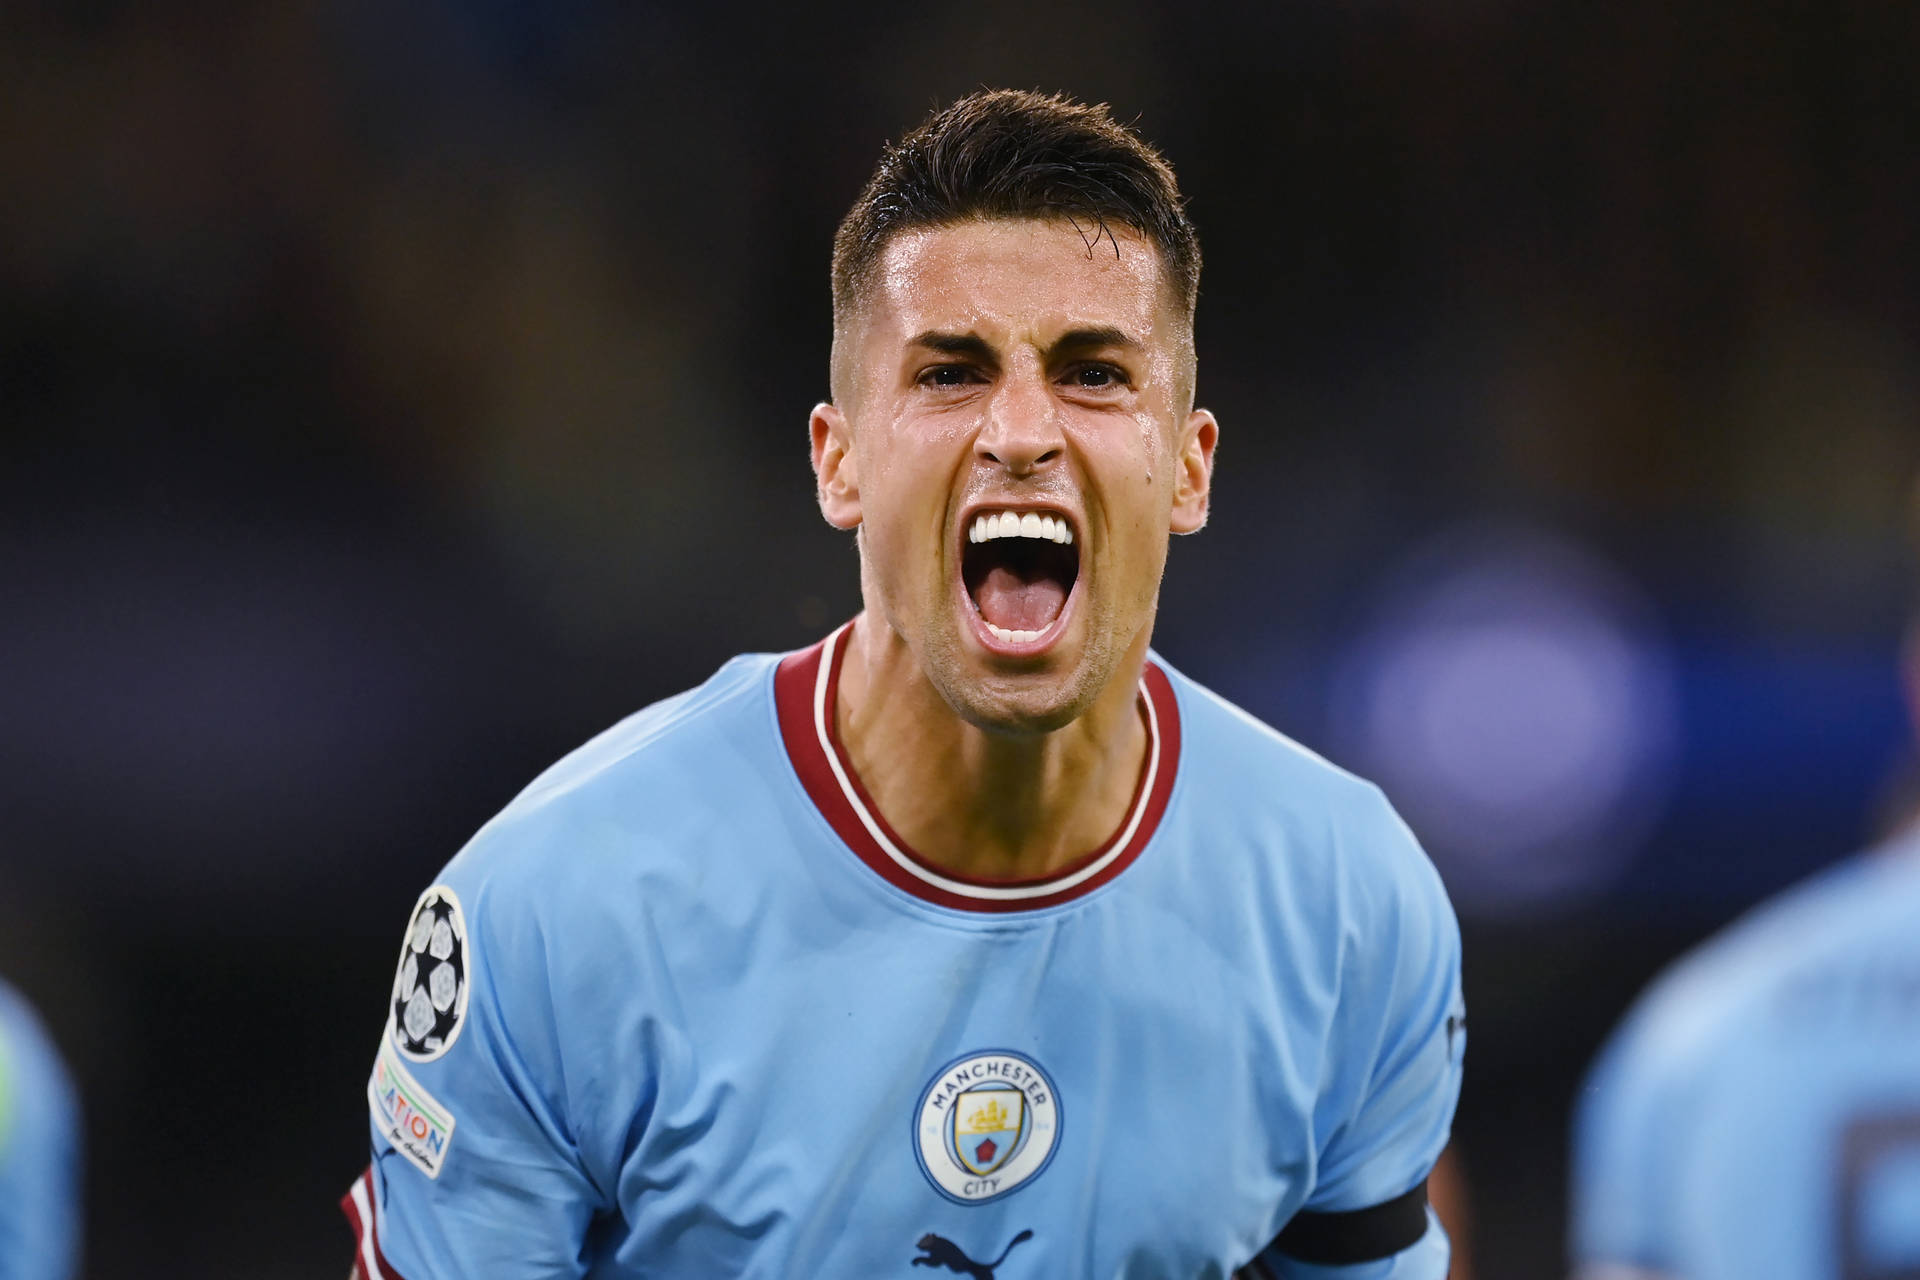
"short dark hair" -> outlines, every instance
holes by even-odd
[[[1105,104],[1087,106],[1063,95],[1003,89],[977,91],[936,112],[883,153],[875,171],[838,228],[834,244],[832,280],[836,323],[863,299],[879,260],[894,236],[908,230],[946,226],[978,218],[1035,218],[1068,220],[1082,227],[1091,251],[1103,232],[1111,240],[1115,223],[1145,235],[1157,247],[1168,284],[1191,322],[1197,298],[1201,259],[1198,239],[1167,160],[1131,128],[1115,120]]]

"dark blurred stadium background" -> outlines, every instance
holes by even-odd
[[[0,17],[0,965],[37,1001],[82,1078],[90,1117],[89,1275],[338,1277],[350,1248],[333,1203],[366,1157],[364,1080],[406,911],[440,864],[537,769],[614,718],[701,678],[732,652],[803,645],[856,608],[853,552],[812,510],[803,417],[826,385],[829,235],[881,146],[937,103],[982,83],[1055,88],[1115,104],[1174,158],[1205,242],[1200,391],[1225,424],[1213,527],[1174,550],[1157,640],[1164,655],[1310,745],[1387,782],[1445,870],[1465,924],[1474,1050],[1456,1133],[1476,1195],[1482,1276],[1539,1278],[1559,1268],[1566,1116],[1580,1070],[1606,1028],[1656,966],[1761,895],[1849,851],[1898,810],[1906,750],[1894,655],[1913,581],[1902,511],[1920,455],[1920,27],[1905,3],[1520,4],[1502,0],[1212,7],[1203,5],[693,6],[518,0],[177,5],[17,2]]]

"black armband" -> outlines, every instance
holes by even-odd
[[[1317,1265],[1346,1265],[1383,1259],[1404,1250],[1422,1238],[1428,1226],[1426,1184],[1424,1180],[1401,1196],[1364,1209],[1336,1212],[1299,1211],[1275,1240],[1272,1247],[1292,1258]]]

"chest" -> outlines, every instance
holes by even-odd
[[[769,924],[742,955],[706,974],[689,965],[660,1059],[651,1114],[618,1176],[622,1227],[612,1253],[669,1264],[663,1275],[914,1275],[914,1267],[985,1276],[1222,1276],[1268,1240],[1312,1185],[1314,1081],[1324,1050],[1315,1018],[1288,1016],[1286,990],[1170,919],[1165,929],[1084,927],[984,933],[901,927],[832,930],[830,939]]]

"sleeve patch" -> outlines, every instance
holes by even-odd
[[[368,1101],[376,1126],[392,1147],[430,1179],[437,1179],[449,1149],[456,1121],[453,1115],[417,1082],[394,1052],[392,1035],[384,1033],[368,1085]]]
[[[463,1024],[470,991],[467,931],[460,902],[451,887],[438,883],[422,893],[407,927],[392,988],[390,1038],[406,1058],[420,1063],[437,1059],[453,1045]]]

